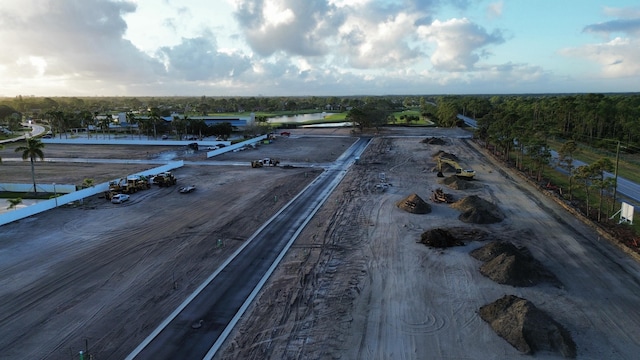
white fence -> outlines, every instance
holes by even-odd
[[[76,185],[72,184],[40,184],[36,183],[36,189],[38,192],[57,193],[70,193],[76,191]],[[0,192],[33,192],[33,184],[22,184],[4,183],[0,185]]]
[[[209,158],[227,152],[244,147],[248,145],[255,144],[261,142],[268,137],[265,135],[254,138],[241,142],[218,149],[207,152],[207,158]]]
[[[56,207],[70,203],[107,191],[109,187],[109,182],[105,182],[88,188],[76,191],[48,200],[40,202],[34,205],[7,212],[0,215],[0,226],[52,209]],[[153,175],[178,168],[184,165],[184,161],[175,161],[168,164],[131,175],[145,175],[143,176]],[[33,186],[32,184],[29,191],[32,190]],[[58,185],[55,186],[57,191]]]

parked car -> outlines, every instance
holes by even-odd
[[[167,140],[168,139],[168,135],[162,135],[161,139],[163,140]]]
[[[196,188],[195,185],[190,185],[192,186],[186,186],[180,187],[179,192],[182,193],[190,193],[194,191],[195,191]]]
[[[130,199],[129,195],[125,194],[117,194],[112,197],[111,202],[114,204],[119,204],[129,200]]]

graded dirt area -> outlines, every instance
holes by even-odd
[[[479,308],[509,294],[529,301],[564,327],[575,341],[578,359],[634,359],[640,350],[639,325],[640,266],[551,201],[497,166],[459,130],[431,129],[382,130],[301,234],[218,354],[217,359],[500,359],[529,358],[496,334],[478,314]],[[346,130],[299,130],[268,145],[206,161],[199,153],[181,155],[189,164],[175,172],[181,184],[196,184],[196,193],[179,194],[176,188],[156,188],[135,194],[131,202],[116,206],[96,197],[81,205],[64,207],[0,227],[0,358],[68,359],[87,346],[96,359],[122,359],[245,240],[321,171],[319,164],[331,162],[353,141]],[[562,288],[545,283],[523,288],[498,284],[480,273],[481,262],[468,254],[491,240],[507,241],[528,248],[533,257],[558,278]],[[473,194],[498,206],[505,219],[493,224],[477,224],[460,221],[460,211],[447,204],[428,201],[436,188],[443,188],[458,200]],[[465,166],[476,170],[475,187],[451,189],[436,176],[432,155],[441,150],[455,154]],[[433,248],[421,243],[421,234],[433,228],[452,229],[451,234],[467,234],[461,247]],[[398,208],[397,203],[413,194],[430,203],[431,212],[417,215]],[[297,167],[252,169],[246,160],[275,156]],[[545,359],[562,358],[560,353],[541,351],[532,356]],[[420,142],[427,136],[447,138],[445,144]],[[76,174],[78,181],[92,174]],[[2,164],[2,177],[9,176]],[[388,186],[379,187],[382,178]]]

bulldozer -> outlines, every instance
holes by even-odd
[[[126,194],[131,194],[141,190],[145,190],[150,188],[150,184],[146,176],[136,175],[132,175],[127,177],[125,186],[121,191]]]
[[[443,170],[443,164],[449,165],[454,168],[456,176],[463,179],[472,180],[475,175],[475,171],[471,169],[464,169],[459,163],[452,159],[442,157],[438,157],[437,160],[438,171],[437,176],[440,177],[444,177]]]
[[[432,192],[431,199],[433,202],[440,203],[445,203],[449,204],[454,202],[453,198],[450,194],[443,192],[445,191],[441,188],[437,188],[436,190]]]
[[[153,183],[161,187],[167,187],[171,186],[176,185],[177,181],[173,174],[170,172],[165,172],[157,174],[153,178]]]
[[[251,161],[251,167],[254,168],[259,168],[265,166],[277,166],[281,163],[278,159],[270,158],[263,158],[263,159]]]
[[[106,190],[104,194],[106,200],[110,201],[115,194],[122,193],[126,185],[126,183],[125,179],[120,179],[116,180],[113,180],[109,182],[109,186],[107,192]]]

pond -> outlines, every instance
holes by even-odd
[[[302,122],[322,120],[328,115],[325,111],[321,113],[306,114],[302,114],[287,116],[282,116],[272,117],[268,119],[268,123],[281,123]]]

